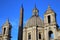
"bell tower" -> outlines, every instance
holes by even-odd
[[[49,25],[56,24],[56,13],[52,10],[50,6],[48,6],[48,8],[45,14],[44,15],[44,22],[45,26]]]
[[[11,40],[11,29],[12,27],[8,19],[7,19],[6,23],[3,25],[2,30],[2,35],[3,33],[2,37],[3,35],[3,40]]]
[[[23,40],[23,11],[24,13],[23,4],[20,9],[20,20],[19,27],[18,36],[18,40]]]
[[[51,38],[51,34],[55,35],[54,36],[53,39],[55,40],[57,38],[56,31],[57,27],[56,24],[57,26],[56,19],[56,13],[52,10],[50,6],[48,6],[48,8],[44,15],[44,28],[45,36],[45,40],[50,40]]]

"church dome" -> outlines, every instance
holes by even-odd
[[[42,26],[43,24],[42,20],[41,19],[38,14],[39,11],[38,10],[36,7],[36,5],[33,10],[33,15],[32,16],[27,22],[25,27],[29,27],[36,26]]]
[[[42,26],[43,24],[43,23],[39,16],[32,16],[27,22],[26,27],[38,26]]]

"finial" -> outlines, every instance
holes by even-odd
[[[51,9],[50,5],[48,5],[48,9]]]
[[[6,21],[7,22],[9,23],[9,18],[7,18]]]

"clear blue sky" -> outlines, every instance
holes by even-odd
[[[57,23],[60,27],[60,0],[0,0],[0,30],[1,28],[1,27],[5,22],[8,17],[10,21],[10,22],[12,25],[12,31],[11,35],[12,33],[12,38],[10,39],[15,40],[17,40],[18,32],[19,19],[20,15],[20,10],[21,4],[23,4],[24,10],[24,25],[26,23],[27,19],[29,19],[32,15],[32,8],[33,10],[35,3],[36,5],[39,10],[39,14],[42,19],[44,18],[44,13],[48,7],[48,4],[50,4],[51,8],[56,12],[57,16]]]

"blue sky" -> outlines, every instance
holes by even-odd
[[[12,25],[12,31],[11,35],[12,33],[12,38],[11,39],[13,40],[17,40],[18,36],[17,38],[18,34],[18,28],[20,15],[20,10],[21,4],[23,4],[24,10],[24,25],[28,19],[32,16],[32,8],[33,10],[35,3],[39,11],[39,14],[43,21],[44,17],[44,14],[46,10],[48,7],[48,5],[50,5],[52,9],[56,12],[57,16],[57,23],[60,27],[60,0],[0,0],[0,30],[1,28],[1,27],[5,22],[7,18],[9,18],[10,22]]]

